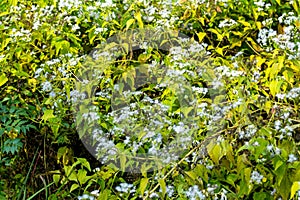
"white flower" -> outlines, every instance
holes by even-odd
[[[91,192],[92,195],[99,196],[99,190],[95,190]]]
[[[268,145],[267,148],[267,150],[271,152],[273,149],[273,145]]]
[[[116,190],[123,193],[131,193],[135,192],[135,186],[133,184],[125,183],[120,183],[120,185],[116,187]]]
[[[96,120],[100,119],[100,117],[97,112],[88,112],[90,113],[86,113],[82,114],[82,116],[83,118],[88,120],[89,123],[93,121],[98,121]]]
[[[257,171],[253,171],[251,175],[251,180],[249,181],[257,183],[258,184],[262,183],[263,176],[258,172]]]
[[[275,153],[276,155],[280,155],[281,151],[277,146],[275,149]]]
[[[52,90],[49,94],[50,97],[54,98],[56,95],[57,94],[53,91]]]
[[[124,140],[124,144],[128,144],[130,141],[130,137],[126,136],[126,139]]]
[[[93,172],[97,172],[101,170],[100,169],[99,167],[95,167],[97,168],[93,169]]]
[[[100,7],[105,8],[114,7],[117,5],[111,1],[113,0],[106,0],[106,1],[100,4]]]
[[[293,163],[293,162],[297,160],[297,157],[293,154],[289,154],[289,158],[287,162]]]
[[[277,96],[276,97],[279,99],[283,100],[284,99],[286,95],[285,94],[281,94],[279,93],[275,95]]]
[[[224,21],[220,22],[219,26],[218,27],[220,28],[233,26],[234,25],[238,23],[234,20],[232,19],[225,19]]]
[[[206,198],[206,196],[202,193],[204,192],[200,191],[198,185],[195,185],[191,187],[188,189],[189,190],[185,192],[186,196],[191,200],[201,199],[201,200]]]
[[[256,141],[251,145],[255,146],[259,146],[259,145],[258,141]]]
[[[99,28],[96,28],[94,33],[97,34],[102,33],[107,31],[107,28],[97,27]]]
[[[83,194],[82,196],[78,196],[78,200],[93,200],[96,199],[92,196],[87,195],[89,194]]]
[[[281,126],[281,121],[277,120],[276,120],[274,124],[274,128],[277,130],[279,130]]]
[[[35,77],[33,78],[37,78],[41,75],[40,74],[43,70],[43,68],[38,68],[35,72]]]
[[[48,81],[44,82],[42,84],[42,90],[45,92],[51,91],[52,89],[52,84]]]

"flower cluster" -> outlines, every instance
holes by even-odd
[[[257,171],[253,171],[251,174],[251,180],[249,181],[254,182],[257,184],[261,184],[264,177],[262,176],[264,175],[262,175],[258,172]]]
[[[133,184],[125,183],[120,183],[120,185],[115,188],[118,192],[125,193],[134,193],[136,190],[134,185]]]
[[[277,31],[271,28],[263,28],[259,31],[257,40],[264,48],[265,46],[267,51],[271,51],[274,50],[274,47],[287,51],[288,59],[295,59],[299,57],[300,53],[299,32],[296,27],[295,23],[300,20],[299,17],[296,17],[295,13],[291,12],[287,13],[284,13],[278,18],[278,22],[284,25],[281,25],[283,30],[281,32],[277,32]],[[269,21],[264,22],[265,25],[269,24],[270,25],[274,23],[274,22],[269,20]]]

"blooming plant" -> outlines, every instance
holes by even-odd
[[[299,1],[263,0],[187,0],[169,1],[129,0],[120,1],[112,0],[39,0],[25,1],[2,0],[0,4],[0,97],[0,135],[1,141],[0,164],[0,199],[107,199],[300,199],[299,145],[300,139],[300,116],[299,112],[300,94],[300,18]]]

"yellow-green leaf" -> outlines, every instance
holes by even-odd
[[[197,33],[197,34],[199,41],[200,43],[206,35],[206,33],[204,32],[199,32],[201,33]]]
[[[44,113],[43,117],[42,115],[42,119],[45,123],[48,119],[55,118],[54,113],[53,115],[53,110],[45,110]]]
[[[259,56],[257,56],[256,59],[257,61],[256,66],[259,67],[266,61],[266,59]]]
[[[271,82],[269,86],[271,95],[274,97],[280,90],[280,89],[282,82],[283,81],[274,80],[272,81]]]
[[[223,154],[222,149],[218,143],[217,145],[215,140],[212,140],[209,144],[208,146],[207,144],[207,150],[210,157],[213,161],[214,163],[218,165],[219,164],[219,160],[222,158]]]
[[[239,41],[232,43],[232,45],[230,47],[231,49],[237,46],[240,47],[241,47],[242,43],[242,42],[240,39]]]
[[[75,183],[71,186],[70,193],[79,187],[79,185]]]
[[[35,92],[36,88],[37,80],[33,78],[29,79],[28,80],[28,84],[32,87],[32,91]]]
[[[262,49],[252,38],[248,37],[247,36],[247,41],[249,41],[251,43],[252,47],[255,51],[260,52],[262,51]]]
[[[251,24],[248,22],[241,20],[237,21],[247,27],[251,27]]]
[[[87,171],[83,169],[79,169],[77,174],[77,178],[80,184],[82,185],[86,183],[86,182],[90,177],[91,176],[87,176]]]
[[[139,188],[141,195],[143,195],[148,183],[148,178],[142,178],[140,182],[140,187]]]
[[[215,51],[219,54],[223,56],[223,49],[218,47],[217,47]]]
[[[58,174],[54,174],[53,176],[53,180],[56,185],[57,185],[60,179],[60,175]]]
[[[298,7],[297,2],[299,1],[293,1],[293,4],[292,4],[296,12],[298,13]]]
[[[217,36],[217,41],[222,41],[223,37],[217,30],[211,28],[207,30],[209,31],[216,34]]]
[[[294,182],[293,183],[291,189],[291,194],[290,199],[292,199],[297,191],[300,190],[300,182],[298,181]]]
[[[205,25],[204,18],[202,17],[200,17],[199,20],[204,27]]]
[[[126,29],[127,31],[130,27],[135,21],[135,19],[129,19],[126,23]]]
[[[164,180],[165,179],[159,179],[159,181],[158,181],[160,186],[162,190],[162,196],[164,197],[166,193],[166,184]]]
[[[1,14],[0,12],[0,17],[4,16],[10,13],[11,12],[2,12]]]
[[[124,171],[125,171],[126,163],[126,155],[122,154],[120,156],[120,160],[121,170]]]
[[[0,76],[0,87],[5,84],[8,80],[8,79],[4,73]]]
[[[254,23],[256,24],[256,25],[259,30],[262,28],[262,23],[258,21]]]
[[[135,19],[137,20],[139,28],[143,28],[143,24],[141,16],[141,14],[142,13],[139,12],[135,13]]]

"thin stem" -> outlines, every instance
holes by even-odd
[[[21,189],[18,195],[18,196],[17,200],[20,200],[21,198],[22,192],[24,191],[26,183],[27,183],[29,176],[30,173],[32,169],[33,165],[34,162],[38,153],[39,147],[38,147],[34,155],[33,161],[32,159],[29,169],[29,170],[24,181]]]
[[[199,144],[187,153],[180,161],[176,163],[174,167],[161,179],[165,180],[170,174],[172,174],[175,169],[190,155],[198,149],[198,148],[203,147],[203,146],[207,141],[212,139],[218,136],[223,132],[226,130],[221,130],[223,131],[220,131],[207,138],[204,140]],[[159,186],[160,184],[158,183],[151,191],[147,193],[146,197],[142,198],[145,200],[148,199],[151,193],[155,192],[155,191]]]
[[[248,46],[258,55],[261,55],[247,42],[249,41],[245,41]]]

